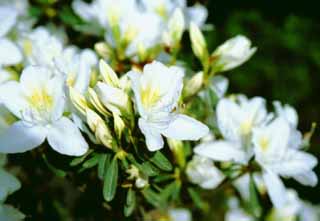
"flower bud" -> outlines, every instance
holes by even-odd
[[[197,184],[201,187],[205,189],[212,189],[217,187],[223,180],[225,178],[223,174],[216,168],[211,160],[207,158],[196,155],[195,155],[192,160],[188,163],[186,171],[187,175],[189,179],[192,183]]]
[[[174,12],[168,23],[168,31],[164,33],[163,39],[166,45],[170,47],[174,47],[178,45],[181,40],[183,32],[185,28],[185,25],[184,16],[180,8],[177,8]]]
[[[85,97],[78,92],[78,91],[71,87],[69,87],[69,94],[71,101],[74,106],[79,112],[85,116],[86,116],[86,110],[88,107],[87,101],[86,101]]]
[[[114,113],[113,112],[114,124],[114,128],[117,135],[120,140],[121,138],[121,136],[123,131],[125,127],[125,123],[124,122],[120,116]]]
[[[99,55],[104,58],[108,58],[110,57],[112,53],[112,49],[104,42],[99,42],[94,45],[94,48],[98,55]]]
[[[97,93],[91,88],[88,89],[89,100],[92,105],[99,111],[99,113],[103,114],[105,116],[109,116],[110,114],[105,108],[99,99]]]
[[[115,87],[119,87],[120,83],[119,82],[118,76],[116,74],[112,69],[105,61],[101,59],[99,63],[99,65],[100,73],[105,83],[106,83],[110,86]]]
[[[102,83],[99,82],[96,87],[96,90],[99,97],[101,101],[107,109],[119,115],[123,114],[128,115],[132,113],[132,109],[130,100],[128,95],[122,90],[118,88],[113,87],[106,84]]]
[[[198,93],[202,86],[203,82],[203,72],[199,72],[193,76],[190,80],[188,80],[184,88],[184,97],[189,97],[195,95],[197,93]]]
[[[87,108],[86,113],[87,118],[87,122],[91,130],[94,132],[97,139],[100,142],[107,147],[112,147],[112,141],[113,139],[111,133],[109,129],[103,120],[98,114],[91,110],[92,109]]]
[[[213,52],[212,57],[214,60],[214,69],[218,72],[227,71],[239,66],[248,60],[256,51],[256,47],[251,48],[251,41],[247,38],[244,36],[240,35],[235,37],[228,40],[220,46]]]
[[[189,30],[192,47],[194,54],[203,62],[206,58],[207,60],[208,54],[207,47],[205,39],[202,33],[199,28],[195,23],[191,22],[190,26],[190,30]]]

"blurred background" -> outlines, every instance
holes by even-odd
[[[243,93],[249,96],[261,96],[266,98],[270,104],[274,99],[292,105],[297,109],[299,116],[299,128],[304,132],[309,131],[313,121],[319,124],[313,136],[310,151],[320,157],[320,41],[320,18],[319,8],[314,0],[301,1],[253,0],[209,0],[200,2],[207,6],[209,14],[208,23],[214,25],[214,30],[207,33],[207,38],[211,51],[227,39],[239,34],[247,36],[258,49],[256,53],[248,62],[226,74],[230,81],[229,93]],[[320,187],[312,188],[302,186],[293,181],[286,184],[296,187],[301,197],[310,200],[315,203],[320,203]],[[319,165],[316,170],[320,176]]]

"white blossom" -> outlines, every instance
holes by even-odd
[[[3,103],[19,120],[12,124],[10,128],[0,135],[0,144],[1,142],[0,152],[9,153],[15,153],[28,151],[42,144],[47,139],[51,147],[58,152],[63,154],[76,156],[83,155],[88,150],[88,145],[77,128],[72,121],[63,115],[65,107],[65,97],[63,89],[64,83],[64,79],[58,76],[54,76],[51,70],[43,67],[31,66],[24,69],[20,78],[20,82],[10,81],[0,86],[0,99]]]
[[[178,103],[183,85],[183,71],[179,68],[174,66],[169,68],[161,63],[154,61],[154,62],[145,66],[143,70],[143,74],[130,71],[129,76],[132,82],[132,87],[134,92],[136,105],[140,116],[139,123],[139,127],[146,138],[147,147],[151,151],[155,151],[161,149],[164,144],[162,136],[179,140],[197,140],[204,136],[209,132],[208,127],[196,120],[187,116],[177,113]]]
[[[192,160],[188,163],[186,171],[188,178],[192,183],[197,184],[201,187],[205,189],[213,189],[217,187],[224,179],[225,177],[222,172],[219,171],[214,165],[212,160],[207,158],[196,155],[194,155]]]
[[[260,164],[263,169],[263,178],[269,195],[275,207],[279,208],[285,205],[287,201],[285,193],[286,189],[280,178],[280,176],[288,178],[291,177],[304,185],[315,186],[317,183],[317,175],[311,170],[318,164],[317,159],[312,155],[290,146],[290,140],[292,137],[290,134],[292,131],[288,122],[279,116],[273,120],[270,124],[254,129],[253,138],[255,157],[256,161]]]
[[[220,100],[217,106],[217,122],[220,132],[223,136],[224,140],[218,140],[209,142],[205,142],[197,146],[194,151],[200,155],[218,161],[232,161],[240,163],[245,163],[252,157],[253,153],[251,145],[251,135],[253,129],[265,123],[268,118],[265,104],[265,100],[259,97],[256,97],[249,100],[243,96],[238,96],[238,102],[225,98]]]

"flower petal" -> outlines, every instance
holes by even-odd
[[[11,65],[16,64],[22,61],[22,54],[18,47],[12,42],[9,40],[4,38],[0,38],[0,66],[3,65]]]
[[[16,21],[18,14],[17,10],[16,10],[12,7],[0,7],[0,37],[2,37],[6,35],[14,25],[16,22]]]
[[[0,202],[1,202],[5,201],[7,196],[19,189],[20,189],[21,185],[18,179],[9,173],[4,170],[0,168]]]
[[[21,118],[21,111],[26,109],[29,106],[24,96],[23,92],[19,83],[14,81],[10,81],[10,82],[5,83],[0,86],[0,103],[2,102],[8,110],[9,109],[16,117]]]
[[[284,158],[282,158],[280,162],[272,167],[274,171],[275,171],[281,175],[290,177],[298,174],[302,174],[311,171],[318,163],[318,162],[317,158],[310,154],[302,151],[290,150],[288,150]]]
[[[312,171],[308,171],[310,172],[305,172],[301,174],[294,176],[293,178],[297,181],[303,185],[314,187],[316,186],[318,182],[318,178],[316,173]]]
[[[46,129],[42,127],[38,126],[30,126],[25,123],[21,121],[17,121],[19,122],[14,123],[10,128],[0,135],[0,152],[5,153],[20,153],[25,152],[34,148],[40,145],[44,142],[46,135]]]
[[[203,143],[195,147],[194,152],[199,155],[202,156],[207,157],[213,160],[220,161],[232,161],[240,163],[244,163],[247,162],[247,158],[245,152],[240,149],[239,143],[223,141],[215,141],[211,142]]]
[[[48,132],[48,136],[47,138],[50,145],[54,150],[62,154],[72,156],[79,156],[84,155],[87,151],[89,147],[79,130],[73,122],[69,119],[63,116],[60,120],[52,124],[50,129]]]
[[[268,194],[273,204],[276,208],[281,208],[286,205],[287,201],[287,198],[286,189],[282,181],[278,175],[270,171],[264,171],[263,176],[262,174],[268,193]]]
[[[153,128],[149,125],[147,123],[144,119],[140,118],[138,124],[139,122],[139,127],[145,136],[147,147],[149,151],[156,151],[162,148],[163,148],[164,142],[162,137],[159,131],[158,131],[154,128]]]
[[[198,140],[203,137],[207,135],[209,132],[209,128],[201,122],[182,114],[178,114],[174,120],[170,123],[168,128],[166,130],[162,131],[162,134],[167,137],[170,138],[178,140]]]
[[[21,212],[10,205],[9,205],[3,204],[5,205],[0,205],[0,220],[5,221],[19,221],[24,219],[25,217],[25,215],[21,213]]]

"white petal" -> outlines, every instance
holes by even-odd
[[[30,94],[33,93],[33,90],[41,88],[49,82],[53,75],[53,74],[50,69],[46,68],[47,67],[35,66],[27,66],[23,71],[20,78],[20,82],[23,90],[26,94]]]
[[[84,155],[87,151],[89,147],[79,130],[73,122],[69,119],[63,116],[60,120],[52,124],[50,129],[48,132],[48,136],[47,138],[50,145],[54,150],[62,154],[68,155],[71,156],[79,156]]]
[[[25,215],[21,213],[21,212],[10,205],[5,205],[7,204],[1,205],[0,203],[0,220],[3,221],[19,221],[24,219],[25,217]]]
[[[293,177],[294,179],[303,185],[314,187],[316,186],[318,182],[318,178],[316,173],[312,171],[308,171],[310,172],[305,172],[301,174],[299,174]]]
[[[208,12],[206,8],[206,7],[203,6],[199,4],[196,4],[195,6],[188,8],[187,15],[188,13],[188,19],[196,24],[200,27],[204,24],[208,16]]]
[[[214,142],[203,143],[195,147],[194,152],[199,155],[202,156],[218,161],[232,161],[240,163],[244,163],[248,160],[247,159],[245,152],[240,149],[240,147],[239,143],[230,142],[224,141],[212,141]]]
[[[91,20],[93,17],[92,11],[92,7],[90,7],[90,5],[82,1],[77,0],[72,2],[72,7],[75,12],[81,17],[86,20]]]
[[[241,139],[241,135],[239,132],[239,126],[243,119],[240,119],[243,115],[241,111],[240,106],[234,102],[228,99],[221,99],[218,104],[217,107],[217,115],[218,127],[224,138],[233,141],[240,141]]]
[[[287,198],[286,189],[282,181],[279,176],[274,173],[270,171],[264,171],[263,175],[263,179],[265,183],[268,192],[269,198],[270,196],[271,201],[276,208],[281,208],[286,205],[287,201],[288,201]]]
[[[162,137],[159,131],[158,131],[154,128],[153,128],[149,125],[147,123],[144,119],[140,118],[138,124],[139,122],[139,127],[141,131],[145,136],[147,146],[148,150],[152,151],[156,151],[163,148],[164,142]]]
[[[40,145],[44,142],[46,136],[46,132],[45,128],[36,126],[30,126],[21,121],[17,121],[19,122],[14,123],[8,130],[1,134],[0,135],[0,152],[5,153],[18,153],[25,152],[39,146]]]
[[[209,128],[201,122],[182,114],[178,114],[175,119],[171,122],[169,126],[166,130],[162,131],[162,134],[167,137],[170,138],[178,140],[198,140],[203,137],[207,135],[209,132]]]
[[[18,17],[18,12],[12,7],[0,7],[0,37],[2,37],[7,34],[14,25],[16,23],[17,15]]]
[[[1,202],[5,201],[6,197],[19,189],[20,189],[21,185],[18,179],[9,173],[4,170],[0,168],[0,205],[1,203]]]
[[[21,111],[26,109],[29,106],[25,98],[22,90],[19,83],[14,81],[10,81],[10,82],[5,83],[0,86],[0,103],[2,102],[6,107],[8,109],[15,115],[19,118],[21,118]]]
[[[218,98],[222,98],[225,94],[227,91],[229,85],[229,81],[226,77],[219,75],[214,77],[213,77],[211,82],[212,84],[212,88],[218,97]]]
[[[22,58],[22,54],[18,47],[12,42],[9,40],[4,38],[0,38],[0,66],[3,65],[13,65],[18,63],[21,62]]]
[[[311,171],[317,164],[318,163],[317,158],[310,154],[302,151],[290,150],[288,150],[285,157],[281,159],[281,161],[277,164],[273,166],[273,170],[274,170],[278,173],[283,176],[287,176],[289,177],[294,176],[298,174],[302,174]]]
[[[192,219],[192,215],[190,211],[186,209],[182,209],[182,208],[180,209],[170,209],[169,212],[170,220],[173,221],[191,221]]]

